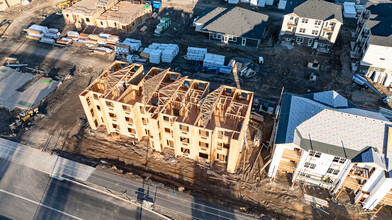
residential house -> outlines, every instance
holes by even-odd
[[[316,185],[325,188],[338,195],[344,189],[352,189],[355,194],[355,202],[361,204],[366,209],[373,209],[378,204],[387,204],[392,192],[392,123],[379,113],[358,108],[352,103],[334,91],[328,91],[305,95],[284,94],[279,119],[272,160],[268,172],[268,176],[275,178],[277,172],[292,173],[292,184],[298,181]]]
[[[392,78],[392,13],[391,15],[392,7],[392,3],[379,3],[381,4],[369,6],[359,17],[357,23],[357,27],[353,35],[355,40],[351,42],[351,49],[350,54],[354,62],[352,66],[354,71],[363,74],[374,82],[383,85],[388,88],[391,88]]]
[[[148,4],[135,4],[127,1],[109,0],[83,0],[78,2],[71,7],[63,10],[63,15],[66,23],[73,23],[83,25],[90,25],[102,28],[110,28],[122,30],[127,32],[135,30],[136,27],[143,23],[152,12],[152,7]]]
[[[235,172],[240,158],[250,115],[253,98],[253,93],[233,87],[223,85],[209,93],[209,82],[183,77],[178,73],[157,68],[153,68],[144,75],[144,69],[142,65],[116,61],[106,70],[79,95],[91,129],[96,129],[101,126],[105,128],[108,133],[115,133],[127,136],[137,141],[147,139],[150,147],[159,152],[166,149],[176,156],[183,156],[197,161],[206,165],[211,165],[216,162],[226,164],[227,172]]]
[[[239,7],[219,7],[215,8],[208,8],[199,16],[194,21],[195,30],[199,32],[207,33],[210,40],[224,42],[222,43],[233,44],[252,47],[258,47],[267,24],[268,19],[268,15],[256,12]]]
[[[279,39],[282,41],[292,42],[298,45],[302,45],[316,49],[320,52],[328,52],[335,42],[342,24],[343,24],[342,11],[341,6],[322,0],[293,0],[288,1],[284,12],[284,17]]]

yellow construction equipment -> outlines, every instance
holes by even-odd
[[[72,6],[72,1],[71,0],[67,0],[69,1],[62,2],[58,4],[58,9],[60,10],[65,9],[71,6]]]

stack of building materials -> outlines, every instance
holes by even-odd
[[[203,61],[203,66],[206,67],[219,67],[224,66],[225,58],[226,57],[222,55],[210,54],[212,53],[207,53]]]
[[[161,49],[154,49],[150,54],[149,58],[149,62],[151,63],[158,64],[160,63],[163,50]]]
[[[36,25],[32,25],[32,26],[28,28],[26,32],[27,32],[28,35],[26,37],[30,39],[37,40],[43,43],[46,43],[53,44],[58,37],[59,37],[59,34],[58,29],[52,28],[48,28],[44,26]]]
[[[94,54],[103,55],[110,55],[113,51],[112,49],[104,47],[96,47],[94,51]]]
[[[148,59],[150,55],[150,54],[154,49],[149,48],[145,48],[143,51],[143,52],[140,53],[140,57],[143,59]]]
[[[38,41],[42,43],[53,44],[55,43],[55,40],[51,38],[43,37]]]
[[[43,26],[37,25],[32,25],[32,26],[28,28],[26,32],[27,32],[28,35],[26,37],[30,39],[36,40],[40,40],[48,31],[48,28]]]
[[[58,30],[59,29],[53,28],[49,28],[45,34],[44,32],[44,37],[48,38],[57,39],[58,39],[58,38],[60,34]]]
[[[165,44],[153,43],[143,50],[143,52],[139,56],[143,59],[149,59],[150,63],[159,64],[162,60],[162,62],[171,63],[175,56],[178,54],[179,50],[179,46],[175,44]]]
[[[196,61],[203,61],[206,54],[207,54],[207,50],[206,48],[188,47],[187,52],[187,60]]]
[[[126,38],[123,42],[119,43],[121,42],[115,44],[115,48],[116,54],[130,54],[136,51],[138,51],[141,46],[142,45],[140,40],[132,39],[130,38]]]
[[[75,38],[79,38],[79,33],[75,31],[68,31],[67,33],[67,37],[72,39]]]
[[[179,50],[179,46],[175,44],[167,44],[166,49],[163,50],[161,58],[162,60],[162,62],[169,63],[171,63],[175,56],[178,54]]]
[[[162,33],[170,26],[172,22],[170,18],[165,17],[160,19],[160,23],[156,26],[156,28],[154,32],[154,36],[161,36]]]
[[[279,0],[278,7],[280,9],[284,10],[287,4],[287,0]]]
[[[343,7],[344,8],[343,12],[343,16],[347,18],[355,18],[357,14],[355,6],[355,2],[344,2]]]
[[[57,43],[60,44],[64,45],[68,45],[72,44],[72,39],[66,38],[64,37],[60,39],[57,39]]]

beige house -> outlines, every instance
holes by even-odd
[[[342,15],[341,6],[322,0],[293,0],[288,2],[285,10],[284,17],[280,34],[280,40],[285,41],[292,42],[296,44],[311,47],[321,52],[328,52],[331,47],[335,42],[339,32],[340,28],[343,23],[343,19]]]
[[[4,11],[8,8],[22,3],[22,0],[0,0],[0,11]]]
[[[63,10],[63,15],[66,23],[77,23],[83,25],[91,25],[103,28],[112,28],[121,29],[127,31],[131,31],[145,20],[152,11],[151,6],[144,4],[134,4],[130,2],[114,0],[82,0],[71,7]]]
[[[152,7],[142,4],[136,4],[129,2],[125,1],[121,1],[109,10],[106,11],[100,16],[96,19],[96,26],[102,28],[113,28],[120,29],[128,31],[126,32],[132,31],[138,26],[144,22],[152,12]]]
[[[116,133],[131,137],[138,141],[144,138],[148,139],[150,147],[159,152],[166,148],[171,150],[174,155],[187,157],[202,163],[211,165],[216,161],[227,164],[227,172],[235,172],[240,156],[250,115],[253,93],[223,85],[209,94],[209,82],[181,77],[179,73],[161,69],[153,68],[145,75],[142,65],[116,61],[105,71],[84,91],[79,95],[91,128],[96,129],[103,124],[109,133]]]

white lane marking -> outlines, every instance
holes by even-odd
[[[41,206],[49,209],[62,214],[75,219],[82,220],[84,219],[78,217],[62,211],[51,207],[41,203],[24,197],[10,192],[6,191],[2,189],[0,189],[0,192],[2,192],[6,194],[11,195],[13,196],[24,200]]]

